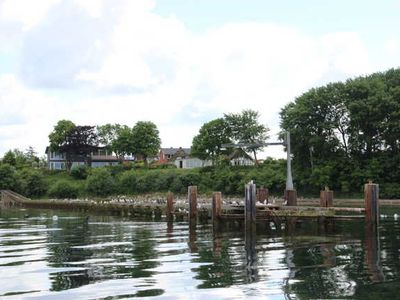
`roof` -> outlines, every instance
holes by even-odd
[[[183,147],[176,148],[170,147],[172,148],[161,148],[161,150],[164,154],[169,155],[174,155],[178,152],[179,152],[183,151],[186,155],[190,155],[191,151],[191,149],[189,148],[181,148]]]
[[[234,149],[236,150],[230,154],[229,157],[230,160],[237,158],[243,158],[248,159],[252,161],[253,161],[253,158],[246,153],[243,149],[239,148],[238,149]]]

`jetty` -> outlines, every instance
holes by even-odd
[[[333,191],[327,188],[320,192],[319,206],[298,205],[296,191],[285,191],[283,201],[271,203],[267,189],[263,187],[257,188],[255,183],[250,182],[244,186],[244,197],[242,201],[223,201],[223,196],[221,192],[214,192],[209,199],[199,201],[197,186],[189,186],[186,201],[176,200],[174,194],[168,192],[163,199],[159,199],[155,202],[151,201],[106,201],[58,199],[42,200],[33,200],[9,190],[1,190],[0,204],[1,208],[16,207],[77,210],[86,213],[95,212],[132,217],[138,216],[149,217],[171,221],[189,220],[194,221],[200,220],[204,221],[211,220],[215,222],[233,220],[242,220],[248,223],[254,223],[264,221],[271,221],[275,223],[280,223],[288,218],[305,219],[314,219],[318,221],[344,219],[352,219],[361,218],[370,223],[376,224],[379,220],[379,185],[371,182],[364,186],[364,205],[360,207],[334,207]]]

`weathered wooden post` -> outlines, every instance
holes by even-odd
[[[370,280],[373,282],[380,282],[384,281],[384,277],[380,260],[380,249],[379,228],[378,230],[379,222],[379,185],[375,184],[371,181],[364,186],[365,214],[365,248],[366,252],[365,256],[365,260],[370,276]]]
[[[286,199],[286,205],[289,206],[297,206],[297,193],[293,185],[293,181],[291,167],[291,153],[290,136],[290,132],[287,132],[286,140],[287,154],[287,174],[286,187],[284,195],[285,201]]]
[[[324,190],[320,192],[320,207],[332,207],[333,205],[333,191],[329,190],[329,189],[326,185],[325,190]]]
[[[173,219],[173,214],[174,210],[173,205],[173,200],[174,198],[173,193],[169,192],[167,194],[167,199],[166,216],[168,221],[172,221]]]
[[[268,189],[267,189],[262,186],[261,187],[257,189],[257,201],[261,203],[264,203],[266,201],[267,204],[268,202]]]
[[[189,186],[188,188],[188,192],[189,210],[189,219],[192,220],[196,220],[197,218],[198,213],[197,210],[197,186]]]
[[[287,190],[285,191],[285,195],[286,205],[289,206],[297,206],[297,194],[296,190],[292,189],[291,190]]]
[[[373,226],[376,229],[379,224],[379,185],[375,184],[371,181],[367,184],[365,184],[364,189],[365,211],[365,221],[369,226]]]
[[[222,197],[221,192],[215,192],[213,193],[212,202],[212,219],[213,223],[218,221],[221,217],[222,211]]]
[[[248,223],[255,223],[256,219],[256,185],[255,185],[252,180],[250,183],[246,184],[245,189],[245,222]]]
[[[257,270],[257,254],[255,249],[256,241],[256,186],[252,181],[245,185],[245,246],[247,262],[247,273],[249,282],[256,281],[258,277]]]

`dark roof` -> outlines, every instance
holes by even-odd
[[[185,154],[190,155],[191,151],[191,149],[189,148],[184,148],[180,147],[178,148],[174,148],[170,147],[172,148],[161,148],[161,150],[164,154],[169,155],[174,155],[178,152],[183,151]]]
[[[230,160],[237,158],[245,158],[250,160],[253,161],[253,158],[246,153],[243,149],[239,148],[238,149],[234,149],[236,150],[230,154],[229,157]]]

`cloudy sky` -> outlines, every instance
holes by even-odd
[[[42,155],[48,142],[48,134],[59,119],[68,119],[80,125],[118,123],[133,126],[138,120],[148,120],[157,123],[164,147],[190,146],[192,139],[203,123],[221,116],[225,113],[250,108],[260,111],[261,121],[271,128],[271,141],[275,140],[279,125],[279,111],[283,106],[308,89],[334,81],[400,66],[400,1],[387,1],[254,0],[0,0],[0,156],[10,148],[26,149],[30,144]],[[266,155],[282,156],[281,149],[274,148],[267,151]]]

